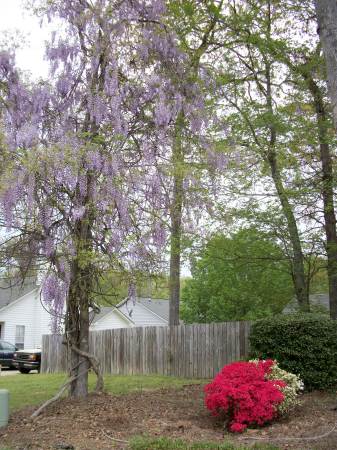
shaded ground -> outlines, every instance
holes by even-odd
[[[28,418],[33,409],[29,407],[13,414],[8,427],[0,431],[0,444],[14,449],[45,450],[63,448],[61,444],[72,444],[76,450],[104,450],[129,448],[127,444],[116,440],[127,441],[135,435],[147,435],[152,437],[167,436],[173,438],[180,438],[187,441],[203,441],[222,442],[224,439],[249,446],[257,442],[273,443],[283,449],[313,450],[318,449],[332,450],[337,449],[337,430],[322,439],[314,441],[282,441],[287,437],[301,438],[324,434],[333,428],[337,420],[337,411],[332,410],[336,403],[336,398],[331,394],[317,392],[304,395],[302,406],[292,413],[290,417],[263,429],[249,431],[241,435],[225,434],[221,423],[210,416],[203,406],[203,390],[201,385],[187,385],[180,389],[164,389],[153,391],[141,391],[120,396],[105,395],[91,395],[87,403],[63,400],[51,407],[33,423]],[[283,440],[276,440],[279,436]],[[260,439],[248,439],[256,437]]]

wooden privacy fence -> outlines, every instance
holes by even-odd
[[[96,331],[90,333],[89,349],[100,360],[104,373],[125,375],[138,374],[159,374],[186,377],[207,378],[213,377],[225,364],[244,358],[248,355],[249,347],[248,339],[250,328],[250,322],[228,322],[222,323],[184,325],[169,327],[142,327]],[[42,342],[42,362],[41,371],[45,373],[63,372],[67,370],[67,362],[66,347],[62,343],[62,335],[44,335]]]

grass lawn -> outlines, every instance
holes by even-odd
[[[132,450],[203,450],[244,450],[248,447],[237,446],[231,443],[212,443],[208,442],[188,444],[182,440],[174,440],[167,438],[148,439],[141,437],[135,437],[129,443],[129,449]],[[279,448],[268,444],[256,444],[249,448],[252,450],[280,450]],[[0,450],[14,450],[7,447],[0,447]]]
[[[166,438],[148,439],[140,437],[136,437],[130,441],[129,446],[131,450],[176,450],[242,450],[247,449],[247,447],[237,446],[231,443],[216,443],[204,442],[189,444],[181,440],[174,440]],[[249,449],[260,450],[279,450],[279,448],[268,444],[256,444]]]
[[[0,389],[8,389],[10,393],[10,408],[11,412],[26,406],[33,405],[37,405],[50,398],[58,391],[60,387],[67,379],[66,374],[37,374],[33,373],[25,375],[21,374],[10,376],[6,376],[0,377]],[[188,379],[154,375],[140,376],[114,376],[110,375],[105,377],[105,388],[107,392],[114,394],[125,394],[134,391],[172,387],[173,388],[178,388],[186,384],[199,383],[206,383],[205,380]],[[95,383],[96,377],[91,373],[89,376],[89,388],[93,390]]]

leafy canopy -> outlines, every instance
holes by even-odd
[[[293,294],[292,282],[287,261],[280,247],[267,235],[253,228],[243,229],[228,237],[221,234],[214,235],[201,250],[192,263],[192,272],[193,278],[187,281],[182,293],[182,319],[188,322],[206,322],[231,320],[252,319],[273,314],[281,311],[290,300]]]

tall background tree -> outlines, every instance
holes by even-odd
[[[331,255],[329,267],[329,289],[331,317],[337,320],[337,245],[336,218],[334,214],[334,200],[333,196],[334,188],[333,164],[331,155],[327,150],[327,144],[324,132],[324,122],[326,113],[320,101],[319,90],[318,85],[312,87],[313,95],[316,100],[318,120],[321,124],[322,132],[322,164],[325,169],[325,180],[324,180],[327,199],[325,210],[326,219],[327,247],[327,253]],[[336,28],[337,14],[337,6],[336,2],[329,0],[315,0],[318,25],[318,30],[324,53],[326,64],[328,85],[332,108],[335,131],[337,131],[337,32]]]

